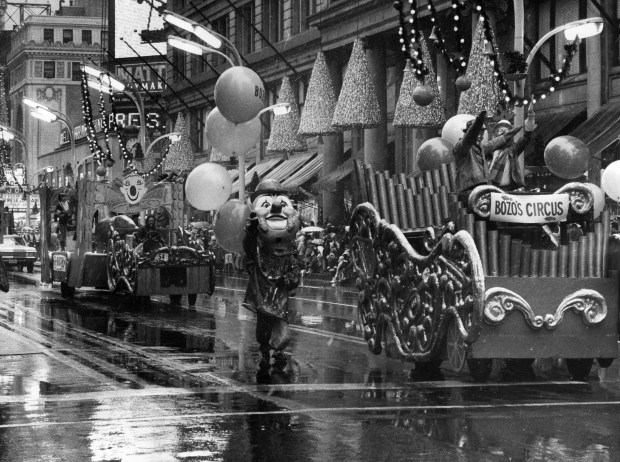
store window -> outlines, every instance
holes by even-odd
[[[308,29],[307,20],[308,13],[309,8],[309,4],[307,0],[292,0],[292,26],[291,33],[295,35]]]
[[[214,31],[225,37],[228,37],[229,31],[229,26],[228,15],[224,15],[212,21],[212,26]],[[224,57],[215,54],[211,54],[211,61],[215,67],[225,63],[226,61]]]
[[[73,42],[73,30],[71,29],[63,29],[63,43],[66,44],[72,42]]]
[[[82,43],[89,44],[87,45],[92,45],[92,30],[82,30]]]
[[[56,77],[56,72],[55,74],[56,67],[56,65],[55,61],[44,61],[43,64],[43,77],[48,79],[52,79]]]
[[[263,4],[263,31],[268,31],[267,37],[270,42],[276,42],[282,40],[282,14],[281,5],[279,0],[265,0]],[[262,46],[268,46],[265,41]]]
[[[43,40],[52,43],[54,43],[54,29],[52,28],[44,28],[43,31]]]

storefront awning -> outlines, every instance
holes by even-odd
[[[615,142],[620,135],[620,103],[610,103],[603,106],[577,128],[570,135],[578,138],[584,142],[588,147],[592,156],[596,156],[607,147]]]
[[[283,162],[283,160],[278,158],[279,159],[271,159],[264,162],[259,163],[253,166],[246,169],[245,180],[245,185],[249,184],[252,180],[255,173],[262,179],[269,170]],[[239,181],[238,179],[233,183],[232,190],[233,193],[238,192],[239,186]]]
[[[526,147],[525,154],[526,158],[535,153],[536,149],[544,148],[550,140],[558,136],[567,135],[578,124],[582,122],[586,119],[586,103],[564,108],[560,111],[536,114],[535,119],[537,127],[534,134],[537,139],[537,143],[531,143]]]
[[[279,164],[268,172],[268,178],[281,182],[292,176],[310,160],[317,153],[312,153],[308,154],[301,154],[295,155]]]
[[[337,183],[341,180],[349,175],[353,171],[354,167],[354,162],[353,158],[351,158],[339,165],[336,169],[319,179],[313,186],[313,190],[318,191],[322,189],[325,190],[331,191],[335,190]]]
[[[318,174],[322,167],[323,161],[322,155],[316,155],[308,160],[305,165],[290,177],[281,183],[283,187],[290,190],[296,189],[300,187],[314,176]]]

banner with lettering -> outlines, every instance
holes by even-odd
[[[557,222],[566,221],[569,208],[569,194],[527,195],[513,195],[501,193],[491,193],[490,218],[493,221],[509,222],[513,223],[542,224],[553,222]]]

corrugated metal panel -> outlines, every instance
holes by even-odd
[[[255,172],[262,178],[266,172],[267,172],[272,168],[282,162],[282,159],[272,159],[258,164],[246,169],[245,180],[246,185],[252,180]],[[238,179],[233,183],[232,190],[233,193],[238,191],[239,187],[239,181]]]
[[[317,190],[323,189],[328,190],[334,190],[336,186],[337,182],[341,180],[350,174],[353,170],[354,166],[353,162],[353,158],[351,158],[339,165],[336,169],[319,179],[313,186],[313,190]]]
[[[315,154],[302,154],[294,156],[290,159],[283,162],[269,172],[269,178],[274,179],[281,182],[283,181],[293,174],[311,158]]]

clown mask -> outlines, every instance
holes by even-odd
[[[256,196],[252,203],[252,208],[258,218],[259,224],[259,238],[264,242],[274,244],[288,244],[294,240],[297,232],[300,228],[300,221],[298,213],[293,207],[292,203],[289,197],[281,193],[271,194],[267,193]]]
[[[122,185],[120,189],[124,196],[128,204],[133,205],[139,203],[142,198],[147,190],[144,178],[140,175],[135,173],[131,173],[123,178]]]

